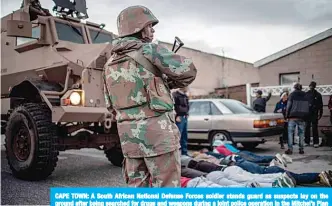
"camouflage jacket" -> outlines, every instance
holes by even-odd
[[[112,107],[116,112],[116,117],[122,149],[125,157],[149,157],[159,155],[179,149],[179,132],[175,122],[173,111],[174,106],[169,86],[164,82],[162,78],[156,76],[131,58],[125,55],[125,53],[135,50],[141,49],[144,56],[151,63],[162,73],[165,74],[175,87],[181,87],[186,86],[193,82],[196,76],[197,71],[192,62],[192,60],[176,54],[161,46],[153,43],[144,43],[138,39],[133,37],[125,37],[113,43],[112,56],[113,60],[109,63],[105,65],[105,77],[106,87],[105,98],[109,100]]]

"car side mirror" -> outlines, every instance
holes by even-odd
[[[28,21],[16,20],[7,20],[7,36],[16,37],[21,37],[32,38],[32,23]]]

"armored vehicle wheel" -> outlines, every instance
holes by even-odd
[[[51,121],[51,112],[47,105],[35,103],[26,103],[15,108],[9,118],[6,130],[6,134],[5,143],[7,160],[14,176],[20,179],[27,180],[39,180],[47,178],[54,171],[58,158],[57,138],[55,125]]]
[[[105,154],[109,161],[114,165],[120,167],[122,166],[122,161],[123,163],[124,158],[121,148],[114,147],[114,148],[109,149],[104,151]]]

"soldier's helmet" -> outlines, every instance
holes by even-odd
[[[147,7],[141,6],[137,5],[139,6],[131,6],[121,11],[117,18],[117,22],[118,32],[119,37],[123,37],[131,35],[141,31],[141,30],[149,24],[152,24],[152,26],[155,26],[159,21]]]

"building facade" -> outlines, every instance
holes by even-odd
[[[195,65],[198,71],[197,76],[193,83],[190,85],[190,89],[200,95],[208,94],[214,92],[216,88],[230,88],[236,86],[243,85],[247,83],[257,83],[259,80],[258,71],[254,67],[252,63],[250,63],[230,58],[216,55],[189,48],[183,47],[176,53],[192,58]],[[159,44],[168,48],[168,49],[172,49],[173,45],[169,43],[158,41],[158,45]]]
[[[292,85],[295,82],[299,82],[304,86],[308,86],[312,80],[313,81],[317,82],[317,85],[332,85],[332,28],[331,28],[314,36],[267,57],[254,63],[254,66],[258,69],[260,87]],[[328,93],[332,95],[332,89],[329,89],[323,97],[324,109],[324,115],[320,122],[321,126],[328,124],[328,120],[330,113],[327,107],[329,97]],[[276,103],[279,99],[279,96],[274,96],[268,103],[267,108],[267,112],[273,111]]]

